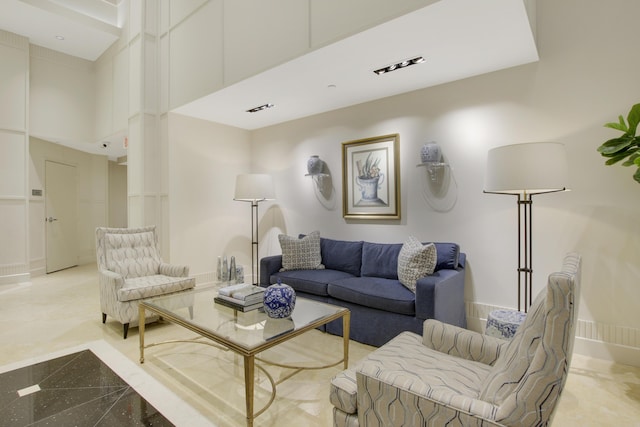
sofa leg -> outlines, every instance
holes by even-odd
[[[106,323],[106,319],[107,317],[106,313],[102,313],[102,322],[103,324]]]
[[[129,327],[129,323],[125,323],[124,325],[123,323],[124,335],[124,339],[128,338],[127,337]]]

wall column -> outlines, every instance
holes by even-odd
[[[0,31],[0,98],[3,102],[0,106],[0,234],[2,241],[0,248],[0,284],[30,281],[29,250],[29,154],[28,119],[29,97],[29,44],[28,39],[9,32]]]
[[[163,206],[169,206],[166,202],[168,195],[162,188],[162,177],[167,171],[163,170],[162,159],[166,158],[162,152],[166,150],[165,145],[160,142],[167,139],[160,127],[159,76],[159,0],[132,0],[130,4],[128,28],[129,75],[128,164],[128,227],[137,227],[156,224],[161,243],[164,236],[168,236],[168,210]],[[168,254],[168,243],[162,246],[164,255]]]

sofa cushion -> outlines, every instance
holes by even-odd
[[[322,262],[327,269],[338,270],[346,272],[359,277],[361,273],[362,253],[363,241],[348,241],[336,240],[325,238],[321,238],[321,252]]]
[[[405,315],[415,315],[415,295],[397,280],[374,277],[352,277],[329,282],[327,289],[328,294],[333,298],[372,308]]]
[[[307,269],[324,269],[322,262],[320,247],[320,234],[317,230],[299,239],[298,238],[281,234],[278,237],[282,252],[282,267],[281,271]]]
[[[433,273],[436,265],[437,257],[435,244],[431,243],[424,245],[414,237],[410,236],[402,247],[398,257],[398,275],[399,281],[411,291],[415,292],[417,280]]]
[[[270,277],[270,283],[275,284],[279,278],[283,283],[292,287],[295,291],[300,292],[323,296],[327,296],[327,284],[335,280],[353,277],[351,274],[341,271],[335,270],[324,269],[322,270],[296,270],[277,272]]]
[[[459,264],[460,249],[458,244],[452,243],[447,243],[437,242],[433,244],[435,244],[437,253],[437,261],[435,271],[443,269],[456,269]]]
[[[397,273],[398,257],[403,244],[386,244],[363,242],[361,276],[376,277],[390,279],[398,279]]]

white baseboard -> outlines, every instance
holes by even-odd
[[[29,273],[19,273],[21,274],[16,274],[4,275],[0,276],[0,285],[4,285],[17,284],[31,281],[31,277]]]
[[[600,359],[607,360],[617,363],[631,366],[640,367],[640,348],[637,348],[605,342],[592,340],[576,336],[574,347],[574,353]]]
[[[599,322],[579,319],[576,328],[576,338],[574,346],[574,353],[627,365],[640,367],[640,329],[606,324]],[[480,303],[466,302],[467,328],[479,332],[483,332],[486,324],[486,319],[489,312],[495,309],[503,309],[505,308]]]

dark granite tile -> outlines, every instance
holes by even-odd
[[[96,356],[91,352],[87,350],[80,353],[73,359],[43,380],[39,383],[41,388],[78,388],[126,386],[126,382],[116,374]]]
[[[170,422],[151,405],[133,390],[129,388],[116,403],[113,407],[95,427],[130,426],[147,426],[170,427],[174,425]]]
[[[1,425],[14,426],[25,426],[54,417],[54,416],[71,408],[76,408],[80,411],[84,411],[85,405],[93,406],[100,405],[104,407],[103,412],[106,411],[115,404],[122,394],[128,388],[122,387],[118,389],[106,394],[102,391],[98,392],[94,390],[93,393],[83,389],[67,390],[43,390],[18,399],[14,404],[4,409],[0,413],[0,419],[3,420]],[[10,424],[6,422],[10,420]]]
[[[17,391],[35,384],[38,384],[75,358],[79,353],[75,353],[25,367],[1,374],[0,375],[0,410],[18,398]]]
[[[169,426],[173,425],[114,372],[90,351],[86,350],[81,352],[22,368],[0,375],[0,426],[116,426]],[[19,398],[17,391],[38,384],[41,390]]]

